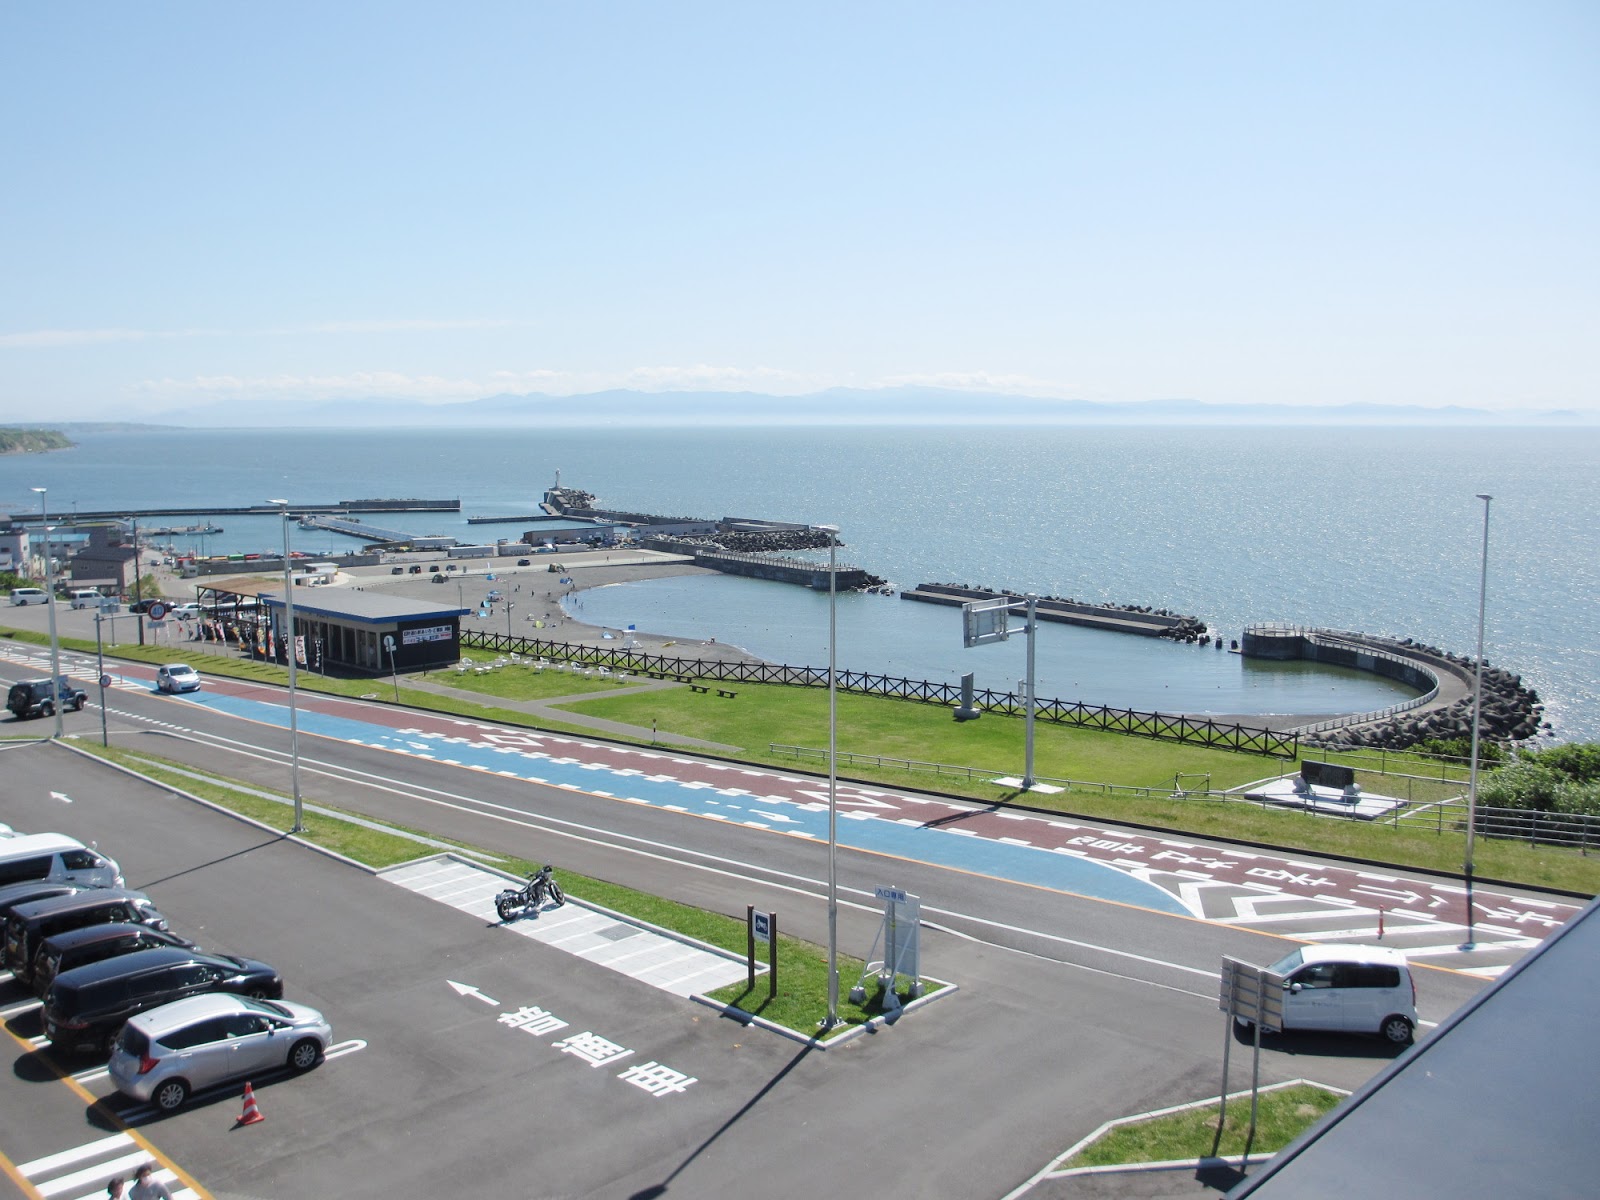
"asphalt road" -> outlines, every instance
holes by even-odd
[[[237,1094],[138,1128],[214,1196],[360,1195],[516,1189],[530,1196],[685,1194],[754,1187],[779,1197],[871,1181],[969,1196],[1002,1195],[1106,1118],[1216,1093],[1224,1028],[1214,1000],[1216,963],[1224,952],[1265,963],[1284,951],[1281,938],[886,855],[841,850],[841,947],[863,955],[877,929],[871,888],[891,881],[924,897],[924,970],[959,983],[961,991],[875,1036],[823,1053],[726,1021],[699,1007],[469,918],[357,870],[45,744],[8,748],[1,821],[96,839],[186,932],[204,944],[264,958],[283,969],[291,994],[330,1014],[337,1039],[364,1042],[308,1076],[258,1088],[266,1123],[233,1132]],[[735,914],[751,903],[778,911],[785,929],[816,941],[825,939],[824,848],[811,841],[353,744],[301,736],[307,802],[329,802]],[[278,790],[286,788],[284,731],[175,700],[120,690],[112,698],[112,735]],[[0,1132],[0,1154],[20,1164],[106,1135],[104,1110],[50,1075],[48,1054],[20,1047],[0,1105],[27,1116]],[[564,1021],[696,1079],[684,1092],[655,1096],[497,1019],[495,1010],[445,981],[468,982],[506,1005],[539,1005]],[[1392,1053],[1374,1041],[1300,1036],[1280,1039],[1263,1057],[1264,1081],[1305,1076],[1353,1088]],[[1422,1015],[1437,1021],[1483,985],[1453,972],[1419,971]],[[98,735],[94,708],[66,718],[70,734]],[[7,1026],[26,1037],[25,1012]],[[0,1007],[22,998],[0,989]]]

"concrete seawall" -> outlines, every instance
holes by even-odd
[[[1199,626],[1195,618],[1087,604],[1071,601],[1041,598],[1035,606],[1039,620],[1153,637],[1172,637],[1179,629]],[[940,584],[924,583],[900,593],[902,599],[957,607],[969,602],[1005,598],[1022,599],[1014,594]]]

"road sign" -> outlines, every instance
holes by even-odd
[[[157,622],[162,621],[165,617],[167,613],[167,606],[159,601],[151,603],[148,609],[148,615],[151,620]]]
[[[875,891],[875,897],[881,900],[905,903],[908,899],[908,894],[904,889],[884,886],[876,886]]]
[[[754,912],[753,917],[753,931],[756,939],[770,942],[771,936],[771,929],[769,915],[762,912]]]
[[[108,674],[102,674],[99,679],[99,686],[102,688],[107,688],[111,686],[113,681],[111,676]]]
[[[1014,602],[1006,599],[969,602],[963,605],[964,647],[969,648],[980,645],[1007,640],[1010,632],[1007,622],[1007,615]]]
[[[1238,1020],[1252,1023],[1269,1033],[1281,1031],[1284,989],[1283,977],[1267,970],[1224,955],[1220,979],[1219,1009]]]

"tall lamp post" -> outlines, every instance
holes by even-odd
[[[62,700],[60,694],[60,656],[57,626],[54,567],[50,549],[49,526],[47,507],[47,487],[32,487],[32,491],[40,495],[42,532],[44,544],[48,621],[51,656],[51,679],[53,726],[53,738],[60,739],[63,735]]]
[[[1493,496],[1479,493],[1475,497],[1483,502],[1483,520],[1477,641],[1476,675],[1474,689],[1470,751],[1467,833],[1463,872],[1466,898],[1467,936],[1463,948],[1475,946],[1475,915],[1473,901],[1473,863],[1479,766],[1480,723],[1482,702],[1490,504]]]
[[[828,780],[828,891],[827,914],[828,936],[828,978],[827,1011],[824,1028],[831,1029],[839,1023],[838,1010],[839,986],[837,932],[838,903],[837,894],[837,693],[836,677],[837,611],[836,555],[839,527],[834,525],[818,525],[816,529],[827,534],[829,539],[829,641],[828,674],[829,767]]]
[[[280,506],[283,529],[283,566],[285,593],[285,630],[283,639],[288,667],[289,717],[292,786],[294,810],[294,823],[290,832],[304,832],[300,779],[297,718],[297,667],[295,653],[295,625],[293,587],[291,569],[288,503],[286,499],[271,499],[267,502]]]

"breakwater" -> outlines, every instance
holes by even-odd
[[[1197,618],[1155,609],[1130,606],[1095,605],[1056,597],[1039,597],[1034,610],[1039,620],[1180,641],[1209,643],[1206,625]],[[1022,601],[1022,594],[950,584],[924,583],[900,592],[901,599],[953,606],[958,606],[975,601],[1006,599]]]
[[[695,564],[728,574],[801,585],[819,591],[829,591],[830,566],[826,563],[817,563],[775,555],[728,552],[717,546],[684,539],[664,537],[648,537],[641,540],[641,547],[658,552],[692,557]],[[837,562],[833,568],[833,587],[838,591],[859,590],[882,585],[883,581],[857,566]]]
[[[462,630],[461,647],[537,659],[542,658],[657,678],[827,688],[829,672],[823,668],[698,659],[605,648],[545,639]],[[1035,716],[1038,720],[1288,759],[1299,755],[1300,741],[1296,734],[1189,716],[1113,708],[1057,699],[1036,699]],[[963,702],[960,685],[838,669],[835,682],[839,691],[917,701],[954,709]],[[1026,698],[1015,693],[982,689],[974,692],[973,703],[982,710],[1013,716],[1025,715]]]
[[[1394,639],[1353,632],[1294,626],[1259,625],[1246,628],[1240,647],[1243,655],[1274,660],[1307,660],[1377,673],[1418,688],[1420,696],[1376,713],[1357,714],[1301,729],[1308,743],[1336,747],[1404,748],[1428,741],[1464,741],[1470,739],[1477,660],[1447,652],[1411,639]],[[1523,685],[1520,675],[1484,664],[1479,737],[1496,742],[1524,741],[1540,734],[1543,708],[1536,691]]]
[[[253,504],[238,506],[183,507],[135,507],[113,510],[79,510],[71,514],[70,522],[122,520],[153,517],[266,516],[278,516],[283,509],[276,504]],[[292,504],[289,509],[293,515],[350,512],[451,512],[460,510],[460,500],[394,499],[372,499],[368,500],[344,500],[333,503]],[[13,523],[24,524],[39,521],[38,515],[12,514]],[[58,523],[66,523],[67,519],[58,515],[51,519]]]

